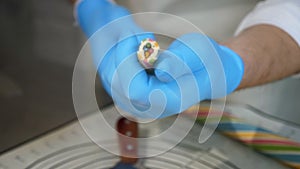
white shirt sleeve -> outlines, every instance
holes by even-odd
[[[243,30],[249,27],[260,24],[267,24],[275,26],[283,30],[289,34],[298,44],[300,47],[300,0],[268,0],[258,3],[254,10],[248,14],[240,24],[235,34],[237,35],[239,33]]]

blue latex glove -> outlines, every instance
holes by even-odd
[[[98,30],[107,24],[121,17],[125,16],[130,15],[130,14],[127,9],[112,3],[108,0],[80,0],[76,3],[75,10],[75,16],[80,26],[86,35],[86,36],[90,37],[92,35]],[[133,23],[128,23],[127,26],[128,26]],[[122,29],[118,32],[121,33]],[[112,35],[115,36],[119,36],[117,35]]]
[[[117,5],[111,3],[105,0],[84,0],[77,5],[77,18],[80,25],[85,33],[90,39],[94,60],[96,65],[100,65],[98,69],[102,83],[107,92],[111,95],[116,105],[122,109],[130,113],[139,117],[154,118],[160,118],[176,114],[186,109],[204,99],[222,97],[231,92],[237,87],[241,80],[243,73],[243,64],[239,56],[229,49],[219,45],[211,39],[207,40],[206,36],[199,34],[189,34],[180,38],[170,45],[169,49],[161,54],[157,63],[155,72],[156,76],[148,75],[138,61],[136,55],[140,41],[146,38],[154,38],[153,34],[145,32],[134,23],[127,10]],[[210,50],[212,43],[220,57],[210,57],[215,55],[214,51]],[[225,75],[223,80],[224,84],[220,83],[221,76],[222,72]],[[212,95],[211,86],[213,86],[214,91]],[[221,64],[216,64],[219,60]],[[209,66],[205,67],[203,63]]]
[[[244,65],[242,60],[235,52],[228,48],[219,44],[212,39],[202,34],[196,33],[190,33],[182,36],[173,42],[165,52],[160,54],[155,73],[157,78],[161,81],[168,83],[186,76],[192,76],[196,79],[199,91],[200,100],[223,97],[232,92],[237,88],[241,81],[244,70]],[[195,100],[190,101],[196,103]],[[172,77],[169,75],[172,74]]]
[[[76,4],[75,11],[75,16],[79,24],[83,31],[89,39],[90,44],[92,47],[92,53],[95,64],[98,66],[98,71],[104,88],[112,97],[117,106],[130,113],[140,116],[141,112],[135,108],[141,108],[146,109],[149,105],[148,99],[145,99],[150,88],[150,87],[145,88],[148,84],[149,75],[145,71],[138,61],[136,56],[136,52],[141,41],[146,38],[155,39],[154,35],[148,32],[144,32],[141,28],[136,25],[132,19],[129,12],[124,8],[105,0],[83,0]],[[137,99],[141,94],[145,98],[135,100],[133,95],[136,95]],[[122,67],[118,67],[123,61],[127,61]],[[130,91],[127,91],[131,82]],[[132,75],[138,73],[137,76]],[[144,100],[148,100],[146,104]]]

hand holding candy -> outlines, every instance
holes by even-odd
[[[92,37],[90,41],[93,55],[103,86],[112,97],[116,105],[123,110],[136,116],[144,118],[161,118],[179,113],[193,105],[201,100],[222,97],[236,89],[239,84],[243,74],[243,63],[239,56],[233,51],[228,48],[221,46],[211,39],[202,34],[190,34],[184,35],[173,42],[167,50],[159,54],[159,60],[157,55],[159,48],[158,44],[153,41],[154,37],[152,33],[145,32],[138,26],[137,26],[127,10],[115,4],[108,3],[104,0],[84,0],[77,6],[78,22],[88,37]],[[155,76],[147,74],[144,68],[148,69],[155,68]],[[225,75],[226,84],[220,79],[221,75]],[[214,90],[212,90],[212,86],[217,86]],[[92,35],[96,32],[96,36]]]

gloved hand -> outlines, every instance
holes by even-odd
[[[171,83],[183,77],[192,76],[196,79],[199,91],[200,100],[223,97],[235,90],[241,82],[244,70],[244,65],[242,60],[235,52],[228,48],[219,44],[212,39],[200,33],[192,33],[188,34],[185,34],[174,41],[165,52],[160,54],[155,73],[157,78],[161,81],[167,83]],[[192,101],[190,102],[196,103],[196,100]],[[168,75],[172,73],[172,77]]]
[[[116,105],[126,111],[133,114],[140,115],[139,111],[133,110],[134,108],[129,105],[144,107],[143,100],[139,101],[132,99],[132,93],[137,95],[141,94],[146,96],[144,86],[148,84],[149,75],[145,71],[138,61],[136,56],[136,52],[141,41],[147,38],[155,39],[154,35],[148,32],[144,32],[141,28],[136,25],[132,19],[129,12],[124,8],[112,3],[107,0],[82,0],[77,2],[75,9],[75,17],[83,31],[89,39],[90,44],[95,65],[98,67],[98,71],[104,88],[112,97]],[[129,83],[133,84],[130,86],[135,86],[133,90],[128,91]],[[125,62],[122,67],[120,65]],[[139,73],[135,76],[134,76],[135,73]]]
[[[117,5],[111,3],[105,0],[84,0],[76,6],[78,21],[83,30],[90,39],[94,60],[99,72],[102,83],[107,92],[111,95],[116,105],[122,109],[138,117],[159,118],[176,114],[186,109],[204,99],[222,97],[231,92],[237,87],[241,80],[243,73],[243,64],[239,56],[229,49],[219,45],[211,39],[208,41],[206,36],[199,34],[189,34],[182,37],[172,43],[167,51],[161,53],[156,65],[155,76],[147,74],[136,58],[136,54],[140,41],[146,38],[154,38],[153,34],[145,32],[134,23],[127,10]],[[216,53],[212,50],[211,43],[215,49]]]

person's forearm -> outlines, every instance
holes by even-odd
[[[230,48],[240,55],[244,62],[245,68],[244,75],[241,83],[238,88],[239,89],[258,85],[281,79],[290,75],[300,72],[300,48],[296,42],[286,33],[280,29],[270,25],[258,25],[249,28],[240,33],[238,36],[231,39],[222,44]]]

